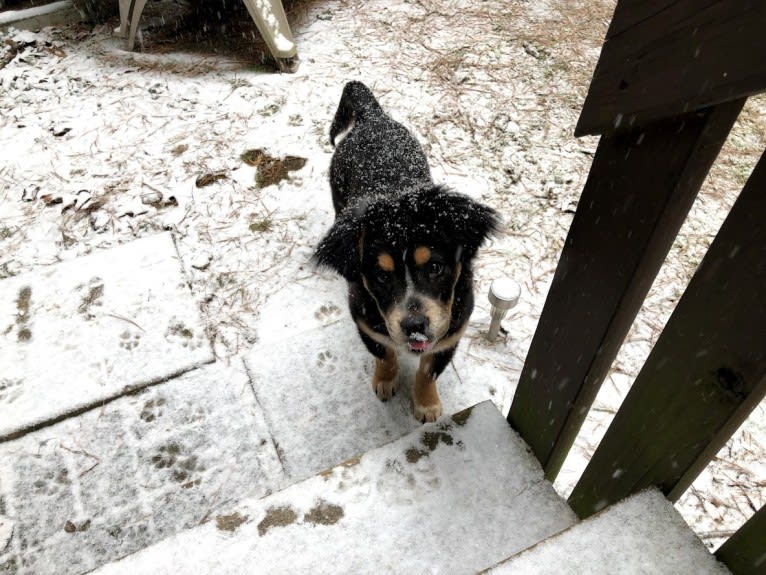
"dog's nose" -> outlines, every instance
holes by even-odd
[[[427,320],[425,316],[421,315],[408,315],[401,323],[401,327],[406,336],[410,336],[416,333],[425,334],[427,326]]]

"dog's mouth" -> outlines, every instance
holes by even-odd
[[[407,344],[410,351],[416,353],[423,353],[429,351],[433,348],[433,343],[426,335],[419,333],[414,333],[409,335]]]

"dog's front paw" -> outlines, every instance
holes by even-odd
[[[442,405],[438,393],[436,385],[436,380],[431,371],[432,369],[433,356],[421,356],[420,364],[415,379],[413,390],[413,396],[414,412],[416,419],[424,423],[436,421],[443,414]]]
[[[380,380],[374,377],[373,380],[372,385],[377,397],[382,401],[386,401],[396,394],[399,388],[399,380],[397,374],[393,379],[385,380]]]
[[[398,391],[399,385],[399,374],[398,361],[394,350],[387,349],[384,358],[376,358],[376,366],[372,381],[373,390],[380,401],[386,401],[392,397]]]
[[[426,405],[421,405],[417,403],[414,404],[414,412],[416,419],[424,423],[427,422],[434,422],[442,415],[443,411],[441,402],[439,400],[436,404]]]

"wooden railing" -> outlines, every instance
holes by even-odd
[[[619,0],[575,133],[602,135],[524,367],[508,419],[531,446],[551,480],[555,478],[642,303],[707,174],[748,96],[766,90],[766,2],[739,0]],[[751,175],[570,498],[573,508],[582,518],[646,486],[659,486],[670,500],[677,499],[766,395],[766,153]],[[735,574],[756,573],[751,567],[766,550],[766,513],[762,509],[717,552]]]

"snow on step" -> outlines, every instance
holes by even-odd
[[[221,506],[231,506],[245,497],[262,496],[285,485],[282,469],[240,360],[229,366],[217,362],[156,386],[152,386],[0,445],[0,573],[19,575],[74,575],[94,568],[138,550],[214,516]]]
[[[484,572],[489,575],[560,575],[564,572],[568,575],[673,575],[683,574],[706,575],[725,575],[730,572],[711,555],[670,503],[657,490],[648,490],[633,496],[576,525],[568,530],[533,547]]]
[[[0,281],[0,440],[119,395],[125,391],[156,382],[213,360],[212,351],[203,330],[197,306],[190,293],[170,234],[161,234],[73,260],[41,268],[29,273]]]
[[[445,417],[402,438],[263,499],[247,501],[206,524],[166,540],[95,572],[101,575],[175,574],[186,573],[223,575],[249,573],[292,574],[352,573],[356,575],[391,573],[472,573],[574,524],[574,514],[543,477],[540,466],[492,403],[485,402],[454,416]]]
[[[279,448],[286,472],[295,481],[307,478],[346,459],[398,438],[422,426],[413,415],[411,390],[418,358],[400,357],[400,389],[392,399],[384,403],[377,399],[371,385],[374,361],[360,339],[353,322],[340,307],[345,305],[342,294],[338,301],[321,305],[316,315],[329,319],[331,325],[300,331],[283,328],[277,337],[271,332],[244,357],[252,378],[255,391]],[[511,385],[508,376],[492,366],[463,368],[459,357],[439,378],[438,387],[445,413],[454,413],[489,398],[492,392],[487,383],[494,382],[487,372]],[[311,310],[296,310],[282,311],[288,321],[303,323],[314,314]],[[276,319],[266,318],[267,323],[276,323]],[[455,370],[455,364],[461,371],[460,376]],[[294,295],[293,302],[302,296]]]

